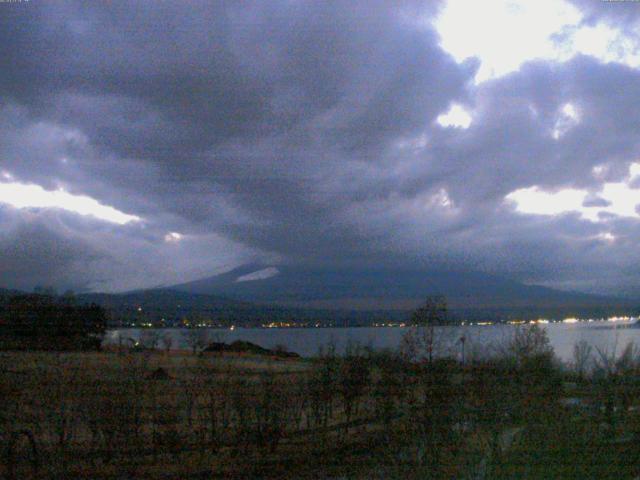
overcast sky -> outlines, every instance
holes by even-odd
[[[76,2],[25,0],[0,4],[0,286],[31,289],[36,285],[111,291],[176,283],[211,275],[247,262],[323,265],[350,269],[374,266],[483,271],[527,282],[594,292],[640,292],[640,92],[640,3],[581,0],[342,1]]]

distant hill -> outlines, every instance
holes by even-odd
[[[95,303],[107,309],[110,327],[139,325],[151,323],[157,326],[182,326],[184,320],[192,322],[224,327],[232,325],[249,327],[260,326],[274,322],[292,325],[312,325],[318,323],[324,325],[366,325],[375,320],[404,320],[407,312],[331,310],[289,307],[272,304],[262,304],[236,300],[216,295],[199,294],[162,288],[135,291],[123,293],[86,293],[67,297],[65,301],[80,305]],[[0,305],[12,296],[26,293],[15,290],[0,289]]]
[[[461,319],[478,320],[503,320],[511,318],[525,318],[604,317],[616,314],[638,314],[639,303],[627,299],[562,291],[539,286],[527,285],[497,276],[474,272],[430,272],[415,270],[340,270],[249,264],[219,275],[171,287],[150,289],[117,294],[85,293],[74,296],[77,303],[95,303],[106,308],[109,313],[111,325],[126,325],[152,323],[157,325],[178,326],[186,320],[223,326],[231,325],[258,326],[273,322],[292,324],[367,325],[380,320],[403,321],[427,296],[437,294],[446,296],[453,315]],[[19,292],[0,288],[0,300]]]
[[[154,308],[165,309],[174,307],[187,309],[207,305],[214,309],[219,308],[242,309],[252,307],[249,303],[230,299],[214,295],[206,295],[168,289],[147,289],[115,294],[103,293],[87,293],[78,295],[77,298],[86,303],[96,303],[109,308],[131,308],[136,309],[141,308],[145,309]]]
[[[248,326],[258,326],[274,322],[293,324],[312,324],[318,322],[325,324],[333,322],[342,325],[346,322],[350,325],[363,325],[375,319],[404,319],[407,312],[362,312],[346,310],[336,310],[328,311],[323,309],[290,307],[273,304],[263,304],[231,299],[223,296],[193,293],[171,289],[151,289],[118,294],[95,293],[78,295],[75,300],[81,303],[95,303],[104,307],[110,314],[113,324],[124,325],[145,323],[164,324],[168,326],[179,326],[185,318],[195,322],[223,326],[235,325]]]
[[[78,295],[77,300],[83,303],[95,303],[107,308],[114,322],[126,324],[131,323],[151,322],[155,324],[161,322],[169,326],[180,325],[184,319],[197,322],[212,322],[217,325],[225,326],[235,324],[255,325],[270,317],[281,321],[294,317],[294,313],[285,308],[271,305],[259,306],[246,302],[230,299],[215,295],[198,294],[168,289],[150,289],[118,294],[93,293]]]
[[[545,287],[524,284],[497,276],[474,272],[428,272],[417,270],[336,270],[250,264],[219,275],[171,287],[176,290],[193,293],[220,295],[238,300],[294,307],[336,310],[359,310],[363,311],[382,310],[406,311],[414,308],[429,295],[438,294],[445,295],[451,308],[470,316],[475,312],[484,312],[488,315],[498,314],[502,317],[521,315],[589,313],[605,315],[609,313],[633,308],[638,304],[627,299],[556,290]]]

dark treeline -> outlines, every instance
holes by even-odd
[[[95,303],[105,308],[109,314],[109,327],[139,326],[151,324],[158,327],[180,327],[190,325],[206,325],[214,327],[227,327],[233,325],[247,327],[259,327],[273,322],[286,324],[293,326],[366,326],[378,321],[387,320],[404,321],[410,313],[405,311],[387,311],[324,310],[319,309],[287,307],[271,304],[261,304],[241,301],[213,295],[196,294],[164,289],[156,289],[137,292],[118,294],[78,294],[75,298],[80,303]]]
[[[0,347],[7,349],[38,349],[55,350],[78,349],[99,349],[107,326],[107,315],[103,308],[95,304],[84,305],[76,303],[73,298],[34,293],[4,296],[0,301]]]
[[[62,302],[72,302],[77,305],[100,305],[108,315],[108,328],[135,326],[176,327],[199,325],[227,328],[232,325],[247,327],[259,327],[273,323],[284,326],[358,327],[412,322],[411,310],[328,310],[286,307],[275,305],[244,302],[213,295],[202,295],[164,289],[159,289],[119,294],[86,293],[74,295],[70,292],[58,297],[51,291],[40,289],[40,294],[47,292],[43,297],[57,298]],[[534,306],[467,308],[461,305],[449,305],[449,316],[452,323],[483,321],[501,322],[515,319],[526,320],[544,318],[560,320],[567,317],[590,318],[605,318],[610,316],[629,315],[637,316],[640,309],[608,305],[584,307],[558,306],[552,307]],[[15,295],[28,295],[17,292],[0,291],[0,304],[5,303],[6,299]]]

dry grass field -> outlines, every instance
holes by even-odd
[[[189,352],[0,352],[0,435],[3,451],[0,474],[8,479],[207,478],[634,478],[640,471],[639,363],[613,364],[611,372],[590,378],[557,367],[550,358],[531,351],[521,358],[499,359],[462,365],[454,361],[409,362],[394,353],[376,353],[360,350],[341,358],[331,355],[309,360],[230,354],[193,355]]]
[[[233,469],[248,459],[250,443],[279,442],[277,430],[290,428],[293,421],[295,395],[304,393],[300,387],[311,366],[306,362],[236,355],[193,356],[187,352],[118,354],[113,352],[92,353],[6,352],[0,354],[0,368],[2,384],[2,435],[7,443],[13,432],[30,432],[16,438],[13,460],[17,478],[57,478],[61,475],[74,478],[116,478],[123,472],[142,477],[181,478],[187,474],[219,468],[219,475],[225,475],[225,456],[241,456],[229,461]],[[5,457],[1,471],[7,476],[9,467]],[[36,454],[32,452],[28,436],[34,439]],[[261,424],[253,432],[249,425],[254,421]]]

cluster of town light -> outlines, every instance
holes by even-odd
[[[526,320],[512,320],[506,323],[513,325],[527,324],[540,324],[557,323],[572,324],[582,322],[632,322],[637,320],[637,317],[623,316],[614,316],[606,318],[584,318],[568,317],[561,320],[548,319]],[[479,322],[475,325],[492,325],[494,322]]]
[[[524,320],[516,319],[505,322],[510,325],[541,324],[557,323],[572,324],[582,322],[635,322],[638,317],[626,316],[613,316],[606,318],[585,318],[569,317],[559,320],[542,318],[531,320]],[[261,324],[261,328],[320,328],[328,325],[318,322],[313,323],[299,322],[291,322],[280,321]],[[375,327],[387,327],[404,328],[410,326],[405,322],[375,322],[370,326]],[[492,326],[503,322],[486,321],[472,322],[462,321],[461,326],[473,325],[478,326]],[[211,323],[202,322],[194,324],[185,319],[183,322],[183,326],[202,327],[213,327]],[[150,322],[133,322],[129,326],[151,327],[155,326]],[[229,329],[234,330],[236,325],[230,325]],[[137,312],[142,312],[142,307],[137,307]],[[163,317],[162,322],[166,321]],[[330,324],[327,326],[334,326]]]
[[[382,322],[378,323],[374,323],[373,326],[376,327],[398,327],[403,328],[407,326],[408,325],[404,322]]]

